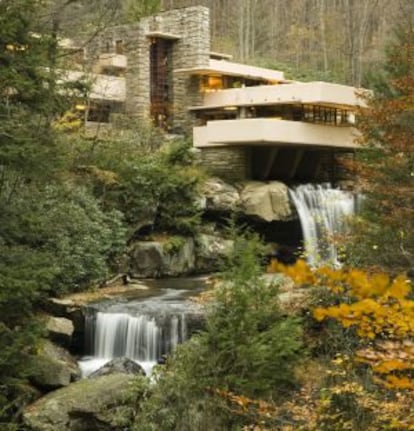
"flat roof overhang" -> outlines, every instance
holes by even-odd
[[[182,38],[179,35],[171,33],[158,31],[153,31],[145,34],[146,37],[149,38],[153,38],[164,39],[174,41],[180,40]]]
[[[246,65],[239,63],[230,62],[225,60],[220,60],[210,59],[208,65],[204,66],[174,70],[174,73],[179,74],[202,75],[221,75],[239,77],[243,78],[260,80],[275,83],[286,82],[283,72],[264,68]]]
[[[357,107],[365,107],[366,104],[362,96],[369,94],[369,90],[358,89],[354,87],[337,84],[321,82],[312,82],[308,83],[293,83],[281,85],[265,85],[232,89],[219,90],[205,93],[204,96],[203,105],[190,107],[189,110],[194,111],[199,111],[224,108],[232,106],[234,107],[253,106],[267,106],[285,104],[293,104],[316,105],[331,107],[341,109],[354,109]]]
[[[341,127],[275,119],[255,119],[220,120],[207,122],[207,126],[193,127],[194,146],[198,148],[240,145],[253,146],[262,145],[277,146],[326,148],[342,150],[353,150],[359,147],[357,140],[359,134],[357,130],[351,127]]]
[[[218,59],[216,60],[222,59],[227,60],[231,60],[233,56],[230,54],[223,53],[215,51],[210,51],[209,54],[211,59]]]

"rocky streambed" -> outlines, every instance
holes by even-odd
[[[113,422],[116,415],[110,413],[112,408],[121,408],[130,384],[138,375],[142,375],[166,355],[179,343],[183,341],[202,326],[203,317],[200,308],[191,298],[205,288],[206,277],[196,278],[161,280],[147,280],[143,282],[133,282],[128,285],[100,289],[94,292],[72,295],[63,299],[50,299],[45,307],[50,314],[44,317],[48,332],[48,338],[42,344],[32,360],[29,379],[33,386],[34,396],[37,400],[25,409],[23,417],[27,428],[34,431],[85,431],[118,429]]]

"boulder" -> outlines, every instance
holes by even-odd
[[[63,317],[71,320],[74,326],[75,331],[83,332],[84,324],[84,319],[82,311],[81,306],[71,299],[61,298],[48,298],[44,305],[45,310],[50,314],[56,317]]]
[[[163,248],[161,242],[149,241],[138,241],[133,244],[130,250],[130,272],[135,277],[159,277],[162,275],[163,263]]]
[[[47,392],[59,388],[69,385],[71,381],[71,373],[65,366],[65,365],[50,359],[41,355],[35,355],[29,362],[29,380],[35,387]]]
[[[240,196],[238,190],[234,187],[226,183],[222,180],[218,178],[210,178],[202,185],[202,195],[205,200],[205,210],[216,212],[230,212],[236,210],[240,201]]]
[[[49,338],[59,344],[65,346],[70,346],[71,340],[74,330],[74,326],[71,320],[61,317],[49,317],[46,323],[46,329],[48,330]]]
[[[42,355],[46,356],[55,361],[58,361],[64,364],[70,372],[71,376],[71,381],[74,381],[80,379],[81,375],[80,369],[77,361],[75,357],[71,355],[69,351],[64,348],[53,343],[46,339],[41,347],[40,352]]]
[[[163,247],[164,263],[164,267],[163,274],[167,276],[175,276],[188,274],[194,271],[195,263],[195,244],[193,238],[185,238],[183,242],[177,249],[173,249],[169,250],[165,248],[165,244]]]
[[[273,181],[266,183],[256,181],[252,181],[245,184],[241,192],[241,203],[240,207],[242,212],[247,215],[252,216],[262,221],[270,222],[273,221],[286,221],[292,219],[293,215],[289,197],[288,188],[285,184],[277,181]]]
[[[120,411],[125,404],[131,389],[129,385],[133,383],[136,388],[137,376],[121,373],[108,374],[91,379],[83,379],[48,394],[27,407],[23,413],[23,421],[27,428],[32,431],[94,431],[123,429],[120,425],[127,426],[128,412],[123,410],[122,415]]]
[[[193,272],[195,265],[195,247],[193,238],[183,238],[179,245],[172,247],[168,247],[169,241],[139,241],[134,243],[130,250],[130,271],[133,277],[143,278],[150,277],[156,278],[164,276],[174,276],[185,275]]]
[[[234,241],[225,239],[217,235],[201,234],[196,239],[196,271],[200,273],[205,273],[214,272],[220,270],[222,262],[228,255],[232,249]]]
[[[30,382],[36,387],[44,391],[48,391],[63,387],[80,378],[81,374],[79,367],[75,358],[67,351],[63,348],[54,344],[48,340],[45,340],[39,351],[38,355],[31,357],[30,363],[28,367]]]
[[[115,373],[120,373],[136,375],[141,375],[145,376],[145,372],[141,366],[132,360],[125,357],[116,358],[108,362],[103,366],[96,371],[89,375],[88,378],[94,378]]]

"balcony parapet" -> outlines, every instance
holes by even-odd
[[[357,130],[351,127],[338,127],[326,125],[318,125],[301,122],[267,118],[256,118],[252,119],[221,120],[208,122],[206,126],[195,127],[193,130],[194,146],[198,148],[220,146],[243,145],[253,146],[257,145],[321,147],[348,150],[358,148],[357,138],[358,134]]]
[[[321,82],[297,83],[256,86],[213,91],[204,93],[203,105],[199,106],[191,107],[190,110],[202,110],[234,106],[238,107],[245,106],[259,106],[289,104],[306,104],[326,106],[348,109],[354,109],[357,107],[364,107],[365,103],[361,95],[367,94],[367,90],[358,89],[354,87],[337,84]]]

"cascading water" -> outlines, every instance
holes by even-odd
[[[91,349],[92,361],[89,361],[90,368],[84,368],[84,374],[86,375],[95,368],[114,358],[126,357],[137,362],[147,371],[151,369],[163,355],[167,354],[180,343],[185,341],[187,332],[185,314],[179,315],[165,316],[157,323],[156,318],[146,315],[133,316],[123,313],[111,313],[99,312],[94,315],[88,317],[86,321],[86,330],[88,339],[92,341]]]
[[[339,267],[340,261],[338,257],[337,238],[346,232],[347,222],[347,217],[355,213],[356,205],[355,195],[350,192],[335,188],[332,188],[330,184],[315,185],[311,184],[301,185],[289,191],[298,213],[303,233],[305,254],[309,264],[314,267],[324,264],[330,264]]]
[[[200,312],[196,305],[181,297],[187,291],[166,289],[163,294],[143,300],[124,302],[100,306],[101,310],[94,308],[90,309],[85,322],[85,328],[86,348],[88,356],[79,361],[83,377],[87,376],[114,358],[126,357],[140,364],[144,371],[149,374],[154,365],[165,355],[169,354],[178,344],[186,340],[189,332],[187,327],[188,315],[194,317]]]

